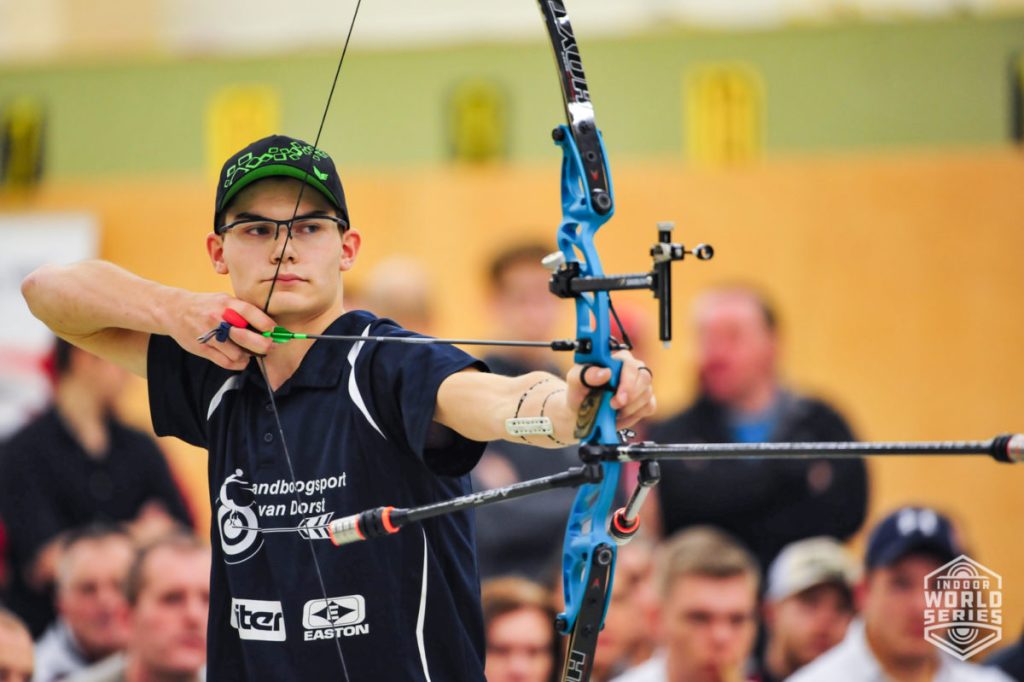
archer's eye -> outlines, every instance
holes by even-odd
[[[256,238],[260,238],[272,236],[274,234],[276,226],[274,223],[264,222],[253,222],[245,225],[243,231],[246,236]]]
[[[313,236],[323,231],[327,228],[329,221],[318,219],[306,219],[295,222],[292,229],[293,233],[308,236]]]

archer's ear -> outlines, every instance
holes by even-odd
[[[206,244],[209,257],[216,273],[223,275],[228,273],[228,268],[223,256],[224,247],[223,246],[223,237],[212,232],[207,235]]]
[[[340,260],[340,270],[345,271],[350,270],[354,265],[361,246],[361,235],[357,229],[351,228],[342,234],[342,244]]]

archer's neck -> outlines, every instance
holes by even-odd
[[[275,344],[266,357],[265,362],[271,388],[275,391],[295,373],[314,342],[305,340],[295,340],[280,344]],[[285,315],[275,316],[272,311],[271,316],[278,324],[296,333],[321,334],[337,319],[346,312],[340,297],[337,303],[318,315]]]

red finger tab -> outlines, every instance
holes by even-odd
[[[249,326],[247,321],[238,312],[230,308],[223,310],[222,319],[234,327],[245,328]]]

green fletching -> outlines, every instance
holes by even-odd
[[[308,338],[306,334],[294,333],[283,327],[277,326],[273,330],[261,333],[263,336],[271,338],[276,343],[283,343],[295,339],[304,339]]]

